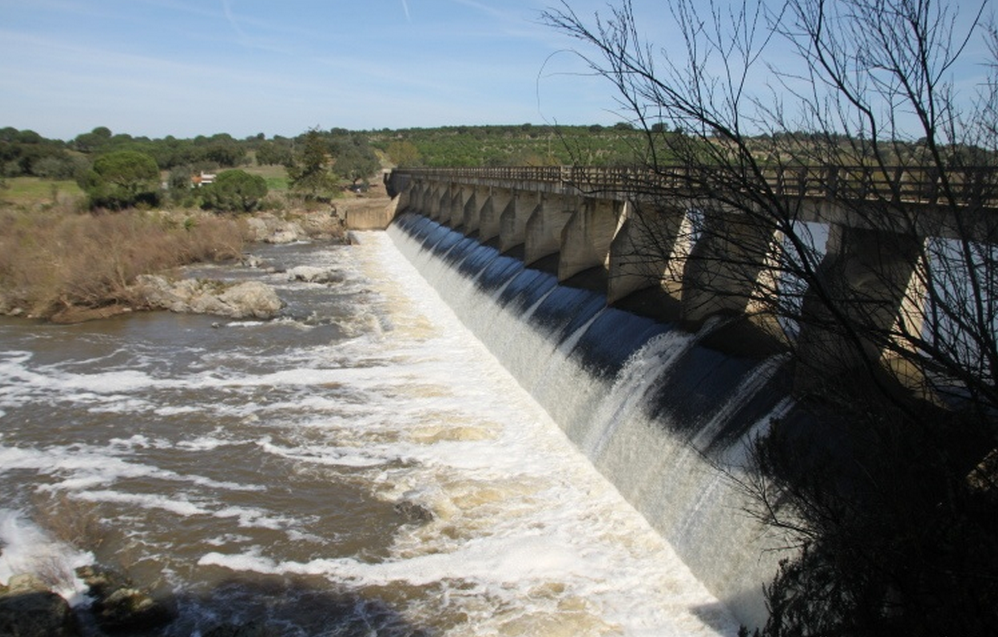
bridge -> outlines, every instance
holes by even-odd
[[[821,271],[839,279],[836,287],[877,306],[883,329],[900,320],[919,326],[923,309],[916,273],[924,242],[932,236],[998,243],[998,201],[994,169],[978,167],[942,172],[924,167],[847,166],[779,168],[732,178],[732,168],[672,167],[654,170],[553,167],[436,168],[396,169],[384,176],[396,210],[415,211],[542,269],[548,269],[569,285],[583,280],[606,294],[608,304],[620,304],[639,291],[656,290],[672,309],[674,319],[695,326],[717,314],[758,317],[759,289],[773,289],[780,236],[777,224],[752,211],[777,204],[789,224],[820,224],[828,231]],[[825,331],[803,326],[797,342],[820,365],[832,370],[847,368],[857,361],[842,358],[844,349]],[[690,215],[701,215],[696,229],[690,224]]]

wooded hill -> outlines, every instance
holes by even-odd
[[[339,164],[368,164],[373,158],[379,166],[440,166],[549,165],[580,164],[601,166],[630,164],[633,159],[633,149],[640,146],[642,133],[622,123],[611,127],[594,126],[554,126],[526,124],[505,126],[463,126],[366,131],[351,131],[336,128],[318,132],[327,140],[332,161]],[[32,130],[0,129],[0,177],[30,176],[68,180],[88,167],[94,157],[114,151],[138,151],[153,158],[161,171],[180,169],[185,173],[251,165],[284,165],[290,162],[308,131],[294,137],[255,135],[239,140],[225,133],[181,139],[170,136],[158,139],[114,133],[102,126],[67,141],[47,139]]]

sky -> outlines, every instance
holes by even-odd
[[[581,45],[541,20],[543,10],[560,6],[560,0],[0,0],[0,126],[34,130],[46,137],[67,140],[100,126],[135,136],[187,138],[224,132],[240,138],[258,134],[295,136],[311,128],[361,130],[492,124],[611,124],[631,119],[618,105],[614,87],[605,78],[593,77],[573,50]],[[682,38],[664,0],[633,0],[642,40],[662,48],[665,58],[682,59]],[[768,60],[757,66],[753,84],[768,100],[773,68],[788,72],[793,56],[778,44],[767,48]],[[972,95],[988,54],[979,38],[965,56],[964,95]],[[609,0],[567,0],[572,9],[589,24],[594,11],[606,15]],[[982,1],[987,7],[998,0],[948,0],[948,6],[968,10]]]
[[[581,66],[565,49],[573,45],[566,37],[540,22],[540,14],[556,0],[0,0],[0,126],[34,130],[46,137],[67,140],[99,126],[136,136],[183,138],[225,132],[239,138],[257,134],[294,136],[312,127],[359,130],[489,124],[611,124],[618,121],[611,85],[580,74]],[[583,0],[572,5],[582,9],[606,7],[600,0]]]

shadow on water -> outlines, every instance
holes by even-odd
[[[157,601],[172,612],[167,616],[143,626],[141,622],[114,629],[102,630],[90,612],[81,611],[77,614],[79,633],[86,637],[103,637],[107,635],[128,635],[134,637],[257,637],[366,637],[373,635],[388,637],[428,637],[434,632],[414,625],[386,601],[351,590],[332,591],[325,581],[309,581],[305,578],[271,575],[234,576],[221,581],[210,590],[200,593],[182,591]]]
[[[255,636],[295,636],[366,637],[373,634],[395,637],[428,637],[431,632],[412,625],[385,601],[352,591],[335,592],[313,586],[303,579],[288,579],[274,576],[265,578],[240,577],[222,582],[213,591],[199,598],[187,599],[181,596],[177,601],[200,611],[196,627],[182,617],[162,635],[169,637],[193,634],[192,628],[198,629],[204,637]]]

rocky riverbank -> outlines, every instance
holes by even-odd
[[[87,600],[73,608],[66,599],[51,590],[44,580],[33,574],[19,574],[10,578],[7,586],[0,586],[0,634],[21,637],[77,637],[85,635],[96,636],[112,634],[145,634],[159,629],[173,621],[176,613],[168,604],[154,598],[149,592],[138,589],[122,574],[97,566],[85,566],[76,570],[76,575],[87,587]]]
[[[87,586],[87,601],[74,607],[64,598],[49,589],[48,585],[35,575],[21,574],[12,577],[7,586],[0,585],[0,635],[15,637],[101,637],[157,635],[168,629],[177,616],[177,610],[169,600],[156,599],[149,591],[138,588],[125,576],[115,571],[92,565],[77,569],[76,574]],[[284,633],[253,621],[245,623],[220,623],[203,633],[204,637],[269,637]]]
[[[184,217],[178,213],[121,212],[116,216],[54,219],[22,232],[23,237],[9,237],[11,250],[0,256],[0,314],[70,323],[99,319],[136,311],[159,310],[208,314],[231,318],[269,319],[275,317],[283,305],[272,288],[256,281],[231,285],[163,273],[188,263],[239,259],[245,244],[260,243],[280,244],[304,241],[339,241],[345,238],[343,218],[331,205],[328,209],[281,214],[259,213],[253,216],[226,220],[203,214]]]

